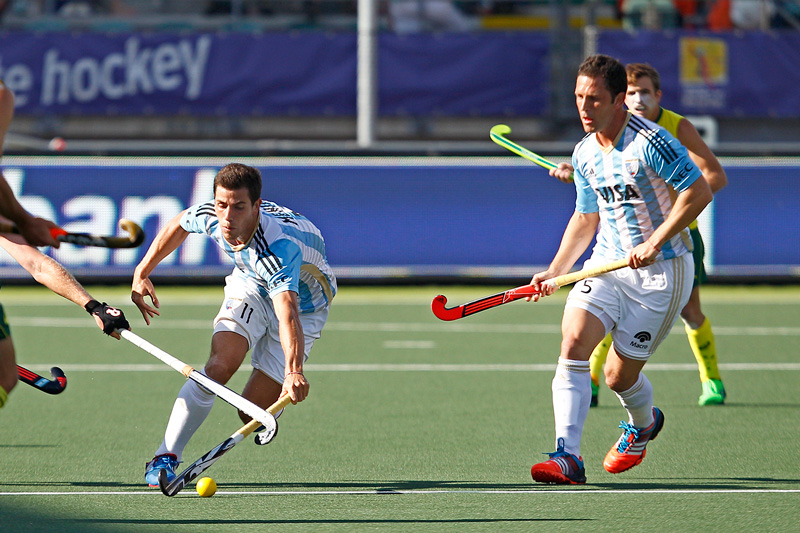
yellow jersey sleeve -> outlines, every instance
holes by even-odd
[[[662,107],[658,118],[656,122],[660,126],[666,129],[673,137],[677,138],[677,131],[679,123],[686,117]],[[697,229],[698,225],[697,220],[690,222],[689,229]]]
[[[658,125],[666,129],[673,137],[677,138],[677,130],[679,124],[685,117],[662,107],[658,118],[656,122]]]

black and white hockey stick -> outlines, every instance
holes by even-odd
[[[51,228],[50,233],[57,241],[83,246],[100,247],[117,249],[124,248],[134,248],[140,246],[145,241],[145,234],[141,227],[132,221],[125,219],[120,219],[120,227],[127,232],[130,236],[107,236],[95,235],[84,233],[72,233],[58,227]],[[0,222],[0,233],[19,233],[19,229],[12,223]]]
[[[195,479],[212,465],[222,456],[258,428],[261,424],[256,420],[251,420],[214,448],[186,468],[170,482],[168,482],[166,470],[159,471],[159,485],[163,494],[170,497],[175,495],[179,492],[189,483]],[[291,397],[287,394],[282,397],[266,410],[274,416],[291,403]],[[265,443],[258,438],[265,434],[257,434],[257,443],[265,444],[274,437],[277,432],[277,425],[275,431],[268,436]]]
[[[59,394],[63,392],[67,385],[67,380],[63,371],[57,367],[52,367],[50,370],[52,380],[46,378],[17,364],[17,368],[19,380],[48,394]]]

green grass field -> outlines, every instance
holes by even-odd
[[[82,310],[41,288],[4,287],[0,297],[10,321],[20,364],[46,375],[50,366],[61,365],[70,380],[66,392],[49,397],[20,382],[0,414],[0,531],[264,531],[270,526],[280,531],[601,531],[640,529],[663,531],[797,531],[800,488],[798,408],[800,404],[800,287],[704,287],[704,309],[714,325],[728,400],[722,407],[697,407],[700,380],[680,323],[645,368],[667,422],[641,466],[615,477],[602,469],[602,458],[619,435],[618,423],[626,415],[611,392],[602,388],[599,407],[591,410],[582,442],[588,483],[578,487],[534,485],[528,469],[554,449],[550,385],[560,342],[559,325],[566,289],[536,304],[517,302],[449,324],[434,319],[429,308],[431,298],[442,291],[453,305],[499,291],[500,287],[344,288],[336,299],[325,334],[315,347],[306,370],[312,386],[310,399],[285,411],[277,438],[265,448],[244,440],[206,472],[220,485],[214,498],[199,498],[192,485],[171,500],[143,484],[143,467],[158,446],[182,376],[132,344],[103,337]],[[222,288],[164,288],[159,291],[163,314],[147,329],[122,288],[95,287],[92,294],[124,308],[137,333],[185,362],[202,367],[208,352],[211,321],[219,304]],[[218,400],[208,420],[187,447],[185,458],[189,463],[222,441],[241,425],[232,407]],[[230,385],[240,390],[248,373],[240,371]]]

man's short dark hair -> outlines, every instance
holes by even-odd
[[[213,187],[214,195],[218,186],[230,190],[235,190],[243,188],[247,189],[249,198],[253,204],[261,197],[262,181],[260,171],[256,168],[234,162],[223,167],[217,174],[214,179]]]
[[[618,60],[606,55],[598,54],[587,57],[580,66],[578,70],[578,76],[583,76],[595,78],[599,77],[603,79],[606,87],[611,94],[612,101],[619,93],[625,94],[627,90],[627,79],[625,67]]]

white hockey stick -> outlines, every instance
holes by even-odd
[[[277,424],[274,415],[256,405],[232,390],[199,372],[193,368],[128,330],[117,330],[120,335],[130,342],[159,359],[175,370],[209,390],[228,403],[245,413],[265,426],[265,431],[259,435],[267,435],[273,433],[277,430]]]

